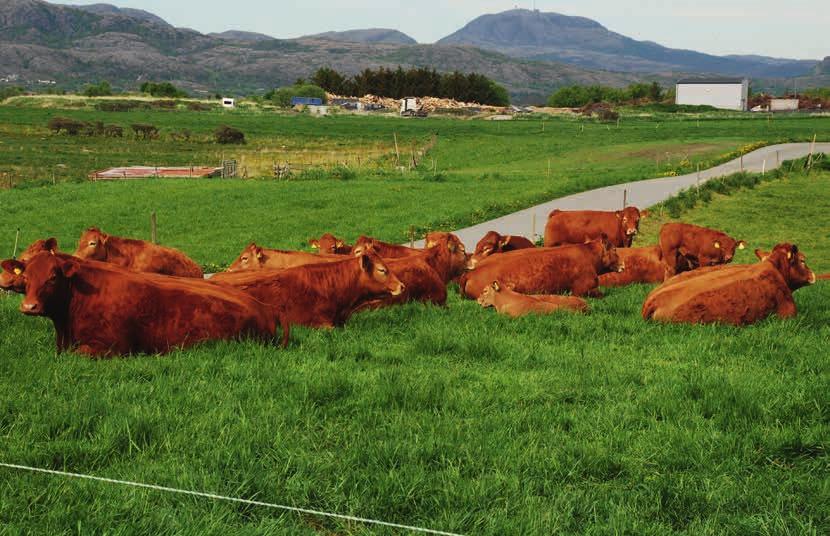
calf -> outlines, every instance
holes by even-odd
[[[806,258],[793,244],[780,244],[768,255],[755,265],[739,265],[715,268],[697,275],[693,272],[672,278],[648,296],[642,308],[643,319],[697,324],[702,323],[722,323],[736,325],[746,325],[754,323],[774,313],[783,318],[795,316],[797,311],[792,295],[793,291],[816,281],[816,275],[806,266]]]
[[[309,245],[320,253],[323,254],[333,255],[337,254],[342,255],[352,255],[352,247],[344,242],[344,240],[340,239],[329,233],[325,233],[318,239],[313,239],[309,240]]]
[[[2,271],[0,271],[0,290],[4,290],[22,294],[25,292],[25,279],[24,274],[26,263],[39,252],[47,252],[58,253],[58,244],[56,238],[49,238],[47,239],[40,239],[31,244],[26,250],[24,250],[16,260],[7,260],[2,262]]]
[[[404,291],[405,287],[376,254],[369,252],[360,256],[334,262],[299,266],[282,270],[262,270],[246,272],[216,274],[210,280],[213,284],[230,286],[244,291],[270,308],[277,318],[284,319],[291,324],[297,324],[312,327],[333,327],[343,325],[355,310],[369,300],[389,294],[396,296]]]
[[[386,259],[405,257],[417,253],[422,250],[385,242],[369,237],[361,235],[358,239],[352,249],[352,254],[356,256],[360,255],[372,247],[375,253]]]
[[[138,272],[152,273],[191,278],[203,278],[203,272],[197,264],[180,251],[170,248],[160,246],[141,240],[131,239],[108,235],[97,228],[93,227],[83,232],[74,255],[79,258],[109,263]]]
[[[255,243],[250,243],[229,267],[226,272],[234,272],[267,269],[284,269],[311,264],[343,261],[345,256],[339,255],[316,254],[300,251],[292,251],[262,248]]]
[[[527,295],[516,292],[512,289],[502,286],[498,281],[494,281],[483,290],[477,301],[483,307],[494,307],[498,312],[515,318],[530,314],[546,314],[561,310],[565,310],[585,313],[588,309],[588,304],[584,299],[573,296],[543,295]]]
[[[524,249],[492,256],[483,262],[474,270],[466,273],[461,279],[462,291],[469,298],[476,299],[488,284],[497,280],[523,294],[555,294],[570,292],[577,296],[587,295],[600,297],[598,276],[608,272],[624,270],[624,266],[620,263],[616,248],[605,239],[597,239],[584,244],[547,248]]]
[[[501,253],[523,249],[535,248],[535,244],[526,238],[520,236],[508,235],[501,235],[494,231],[489,231],[477,244],[475,250],[467,265],[468,269],[474,269],[478,263],[493,254]]]
[[[552,247],[570,244],[580,244],[586,241],[600,238],[603,234],[607,236],[610,243],[616,247],[631,247],[634,238],[638,232],[640,220],[648,216],[648,210],[641,211],[635,207],[627,207],[622,210],[614,212],[598,211],[569,211],[555,210],[550,213],[545,229],[544,242],[544,247]]]
[[[275,325],[268,310],[245,293],[216,286],[201,280],[140,273],[93,261],[85,261],[62,254],[41,253],[34,256],[26,266],[26,293],[20,307],[23,314],[49,317],[54,323],[58,353],[74,349],[79,353],[99,357],[140,353],[164,353],[204,341],[249,336],[264,340],[274,337]],[[287,343],[289,333],[287,324],[283,323],[283,346]]]
[[[720,231],[685,223],[667,223],[660,230],[659,243],[666,266],[666,275],[669,277],[678,273],[678,259],[686,258],[699,267],[712,266],[731,262],[737,249],[744,249],[747,243],[742,240],[737,240]]]

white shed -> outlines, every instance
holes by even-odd
[[[798,111],[799,107],[799,99],[777,98],[773,98],[770,102],[770,111]]]
[[[747,78],[699,78],[678,80],[676,87],[676,104],[681,105],[707,105],[721,109],[746,111],[748,102],[749,82]]]
[[[231,98],[222,98],[222,106],[226,108],[234,108],[235,106],[235,99]]]

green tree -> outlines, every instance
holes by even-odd
[[[109,82],[105,81],[102,81],[97,84],[91,84],[86,86],[84,90],[84,95],[89,97],[108,96],[112,95],[112,90]]]

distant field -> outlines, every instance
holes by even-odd
[[[303,247],[311,236],[330,230],[351,240],[364,233],[395,241],[407,240],[410,225],[420,232],[430,229],[452,229],[523,208],[537,202],[599,186],[705,167],[750,144],[811,139],[827,119],[793,116],[771,120],[684,116],[623,118],[619,126],[574,118],[539,118],[508,122],[475,121],[432,118],[424,120],[345,116],[320,119],[260,111],[161,111],[127,112],[0,106],[0,189],[10,181],[17,186],[10,191],[0,190],[0,200],[5,216],[0,222],[0,251],[10,251],[15,231],[20,227],[24,243],[45,235],[56,235],[65,248],[73,245],[83,228],[97,224],[112,233],[149,238],[149,213],[158,212],[160,241],[182,249],[206,266],[226,266],[246,244],[253,240],[275,247]],[[314,180],[293,181],[255,180],[147,180],[125,183],[90,183],[84,179],[89,172],[111,166],[146,164],[167,165],[217,164],[224,158],[236,158],[251,176],[269,173],[273,161],[348,163],[352,180],[331,179],[325,170]],[[50,134],[45,125],[55,115],[122,125],[151,123],[161,127],[162,139],[154,141],[76,137]],[[249,143],[240,147],[218,145],[208,140],[213,129],[224,123],[244,130]],[[435,133],[439,142],[422,160],[418,171],[395,170],[395,135],[404,166],[415,148],[429,143]],[[192,131],[191,142],[171,141],[170,133],[184,129]],[[357,167],[355,154],[363,154]]]
[[[648,286],[610,290],[586,318],[566,314],[509,321],[455,295],[446,309],[416,305],[357,315],[345,329],[328,332],[296,329],[288,351],[251,344],[211,344],[162,358],[145,357],[95,362],[74,356],[54,357],[51,325],[18,314],[19,297],[0,297],[0,460],[221,493],[472,534],[632,533],[665,534],[823,534],[830,533],[828,471],[830,378],[827,343],[830,338],[830,284],[826,282],[796,292],[800,316],[787,322],[772,319],[749,328],[670,326],[643,323],[638,314]],[[95,533],[390,534],[370,527],[273,511],[0,469],[0,524],[11,533]],[[789,239],[803,246],[814,269],[830,272],[830,172],[807,177],[795,175],[721,198],[685,214],[683,220],[721,227],[751,243],[737,261],[751,261],[751,249]],[[643,244],[654,238],[658,221],[644,225]],[[42,191],[77,192],[71,185]],[[42,205],[31,205],[29,214],[41,216]]]

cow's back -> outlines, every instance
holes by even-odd
[[[625,243],[621,231],[619,219],[615,212],[593,211],[565,211],[555,210],[549,216],[545,229],[544,247],[553,247],[570,244],[580,244],[590,240],[598,239],[604,234],[615,247],[624,247]]]
[[[624,271],[607,273],[599,276],[600,285],[606,287],[613,287],[639,283],[658,283],[664,280],[666,270],[662,258],[660,246],[650,246],[635,248],[618,248],[617,252],[620,261],[625,267]]]

